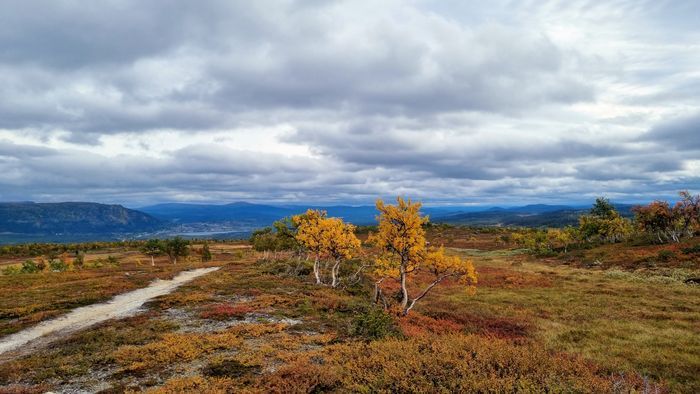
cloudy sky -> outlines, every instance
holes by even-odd
[[[60,1],[4,0],[0,14],[0,200],[117,202],[132,206],[167,201],[215,202],[260,201],[364,203],[399,193],[433,203],[514,204],[536,202],[587,202],[599,194],[620,202],[672,197],[680,189],[700,190],[700,2],[696,0],[516,1],[169,1]]]

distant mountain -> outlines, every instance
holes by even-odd
[[[222,205],[204,204],[169,203],[140,207],[139,210],[162,220],[177,224],[208,223],[236,223],[246,226],[267,226],[281,218],[302,213],[309,209],[318,209],[327,211],[328,215],[334,217],[340,217],[349,222],[359,225],[375,224],[377,211],[374,205],[349,206],[345,205],[326,206],[304,205],[275,205],[255,204],[243,202],[235,202]],[[423,213],[436,217],[463,212],[479,208],[469,207],[428,207],[423,209]]]
[[[244,202],[236,202],[231,204],[219,205],[203,204],[169,203],[153,205],[139,208],[139,210],[162,220],[174,223],[184,224],[191,223],[206,223],[237,222],[243,224],[266,226],[278,219],[300,211],[277,206],[253,204]]]
[[[590,207],[575,207],[556,205],[548,205],[539,204],[519,207],[503,208],[492,208],[487,211],[463,213],[442,216],[432,221],[438,222],[456,224],[480,226],[507,226],[530,227],[563,227],[569,225],[574,226],[578,224],[578,216],[589,213]],[[615,204],[616,209],[623,217],[631,217],[633,205],[623,204]]]
[[[350,206],[272,205],[237,202],[222,205],[204,204],[168,203],[148,206],[134,210],[122,206],[83,202],[48,203],[16,202],[12,203],[0,203],[0,243],[51,241],[60,242],[73,242],[77,240],[103,240],[129,238],[164,237],[179,235],[192,237],[227,236],[244,237],[255,229],[271,225],[275,220],[304,212],[308,208],[326,210],[331,217],[339,217],[358,226],[376,224],[377,209],[372,205]],[[535,204],[516,207],[492,207],[458,206],[424,207],[423,213],[429,215],[432,222],[481,226],[516,226],[531,227],[576,225],[580,215],[588,212],[589,207],[558,205]],[[631,205],[615,205],[623,216],[631,216]]]
[[[87,234],[110,233],[127,233],[157,229],[163,222],[147,214],[118,205],[109,205],[86,202],[43,203],[23,202],[17,203],[0,203],[0,233],[31,234]]]
[[[534,214],[567,210],[578,209],[585,209],[588,207],[576,207],[564,205],[531,204],[531,205],[520,206],[514,207],[508,207],[504,208],[498,207],[491,208],[487,211],[513,212]]]
[[[217,223],[226,223],[246,228],[264,227],[281,218],[301,213],[309,208],[326,210],[329,216],[340,217],[349,222],[359,225],[375,224],[377,212],[373,205],[350,206],[340,205],[332,206],[276,205],[254,204],[241,202],[222,205],[173,203],[161,204],[139,208],[140,210],[172,224]],[[491,226],[560,226],[577,224],[578,216],[588,211],[589,207],[560,205],[533,204],[514,207],[482,207],[466,206],[423,207],[423,213],[429,215],[432,221],[446,223]],[[618,207],[623,215],[629,216],[631,206],[619,205]]]

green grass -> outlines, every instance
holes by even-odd
[[[693,271],[674,275],[637,274],[623,271],[586,270],[528,262],[514,268],[509,258],[491,259],[485,262],[476,257],[477,268],[494,267],[513,271],[513,276],[519,273],[544,274],[552,281],[549,287],[523,287],[517,288],[481,287],[473,297],[465,297],[449,289],[440,289],[437,296],[419,310],[430,314],[431,309],[449,307],[454,314],[464,313],[496,317],[506,317],[529,323],[533,326],[530,335],[550,349],[580,354],[612,370],[635,370],[656,380],[667,380],[674,389],[685,391],[700,391],[698,373],[700,366],[700,287],[683,284],[681,279]],[[466,255],[475,256],[472,251],[465,251]]]

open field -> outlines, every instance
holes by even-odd
[[[438,287],[406,318],[389,315],[371,304],[371,281],[341,289],[313,285],[307,263],[290,257],[264,260],[261,255],[234,245],[210,245],[215,259],[207,265],[193,260],[174,266],[161,258],[153,268],[144,256],[125,250],[120,265],[59,273],[0,276],[0,289],[3,295],[0,305],[2,336],[80,306],[105,300],[113,295],[146,286],[152,279],[171,277],[184,268],[223,266],[219,271],[201,277],[148,304],[145,312],[124,319],[109,321],[71,335],[34,354],[0,364],[0,392],[86,391],[218,392],[409,391],[419,392],[480,390],[537,392],[546,389],[555,392],[700,392],[700,286],[684,283],[683,279],[700,273],[698,258],[679,254],[677,260],[652,262],[658,247],[602,247],[573,252],[568,258],[542,258],[526,255],[501,239],[501,233],[475,233],[469,229],[430,229],[429,238],[447,245],[449,253],[473,258],[480,280],[474,295],[453,283]],[[648,262],[643,268],[621,263],[625,253]],[[590,267],[585,263],[594,257],[605,264]]]

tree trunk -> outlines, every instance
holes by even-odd
[[[315,278],[316,280],[316,284],[319,285],[321,284],[320,271],[319,262],[318,258],[315,258],[314,263],[313,269]]]
[[[408,306],[409,298],[406,281],[406,276],[407,276],[406,272],[406,268],[404,264],[400,267],[400,283],[402,295],[401,306],[401,308],[405,310]]]
[[[339,283],[338,274],[339,272],[340,260],[336,259],[331,271],[332,277],[332,282],[331,286],[332,288],[336,288]]]
[[[380,285],[384,280],[386,278],[383,278],[375,282],[374,295],[374,303],[378,303],[380,299],[381,294],[381,290]]]

